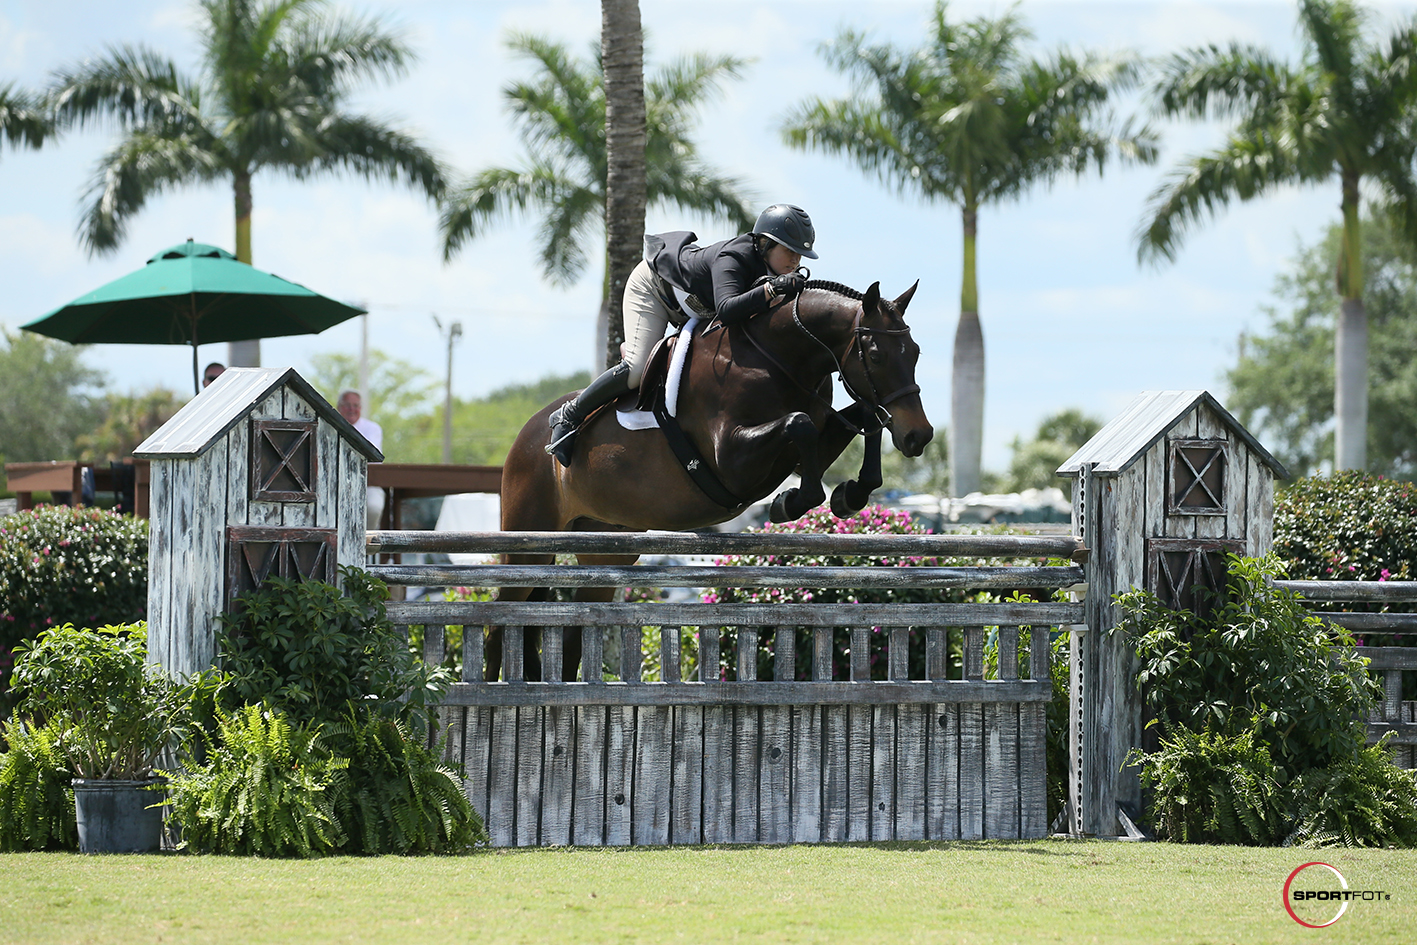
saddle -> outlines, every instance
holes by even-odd
[[[652,348],[638,389],[637,410],[652,411],[657,402],[663,402],[673,352],[680,336],[677,333],[659,340]]]

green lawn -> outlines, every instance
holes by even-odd
[[[387,858],[290,861],[185,856],[91,857],[63,854],[0,854],[0,942],[185,943],[229,942],[717,942],[1107,942],[1146,943],[1317,942],[1410,943],[1417,940],[1417,851],[1314,851],[1095,842],[1046,842],[488,852],[461,858]],[[1284,912],[1280,890],[1291,869],[1313,859],[1337,865],[1353,888],[1388,890],[1389,902],[1354,904],[1336,926],[1317,932],[1298,926]]]

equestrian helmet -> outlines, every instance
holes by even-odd
[[[812,249],[815,242],[815,231],[809,215],[799,206],[785,204],[775,204],[764,210],[759,216],[752,230],[753,234],[767,237],[808,259],[818,259],[818,254]]]

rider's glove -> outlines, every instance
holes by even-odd
[[[776,276],[767,282],[769,302],[779,297],[785,299],[792,299],[800,293],[806,280],[798,273],[793,272]]]

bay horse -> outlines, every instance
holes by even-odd
[[[821,476],[856,434],[866,436],[865,460],[857,477],[836,487],[830,500],[833,513],[844,518],[862,509],[880,483],[881,430],[890,429],[894,447],[908,457],[919,456],[933,436],[914,377],[919,350],[903,317],[919,281],[894,301],[882,299],[876,282],[864,294],[834,282],[808,281],[798,297],[739,324],[709,328],[693,336],[678,396],[678,424],[737,505],[727,506],[710,498],[685,471],[661,429],[627,430],[614,417],[614,405],[590,417],[577,434],[571,466],[563,467],[545,451],[550,438],[548,416],[574,392],[551,402],[524,424],[503,465],[501,523],[502,531],[689,530],[728,521],[775,490],[796,470],[801,484],[777,495],[771,506],[772,521],[792,521],[826,500]],[[496,680],[502,662],[502,630],[494,626],[486,643],[486,679]],[[563,674],[574,681],[581,654],[580,635],[568,632],[563,643]],[[546,588],[501,588],[498,601],[546,600]],[[840,412],[831,409],[832,377],[837,373],[854,402]],[[633,564],[635,555],[579,555],[581,564]],[[526,680],[541,678],[530,631],[524,648]],[[609,601],[613,588],[579,588],[577,601]],[[512,554],[508,564],[551,564],[551,554]]]

